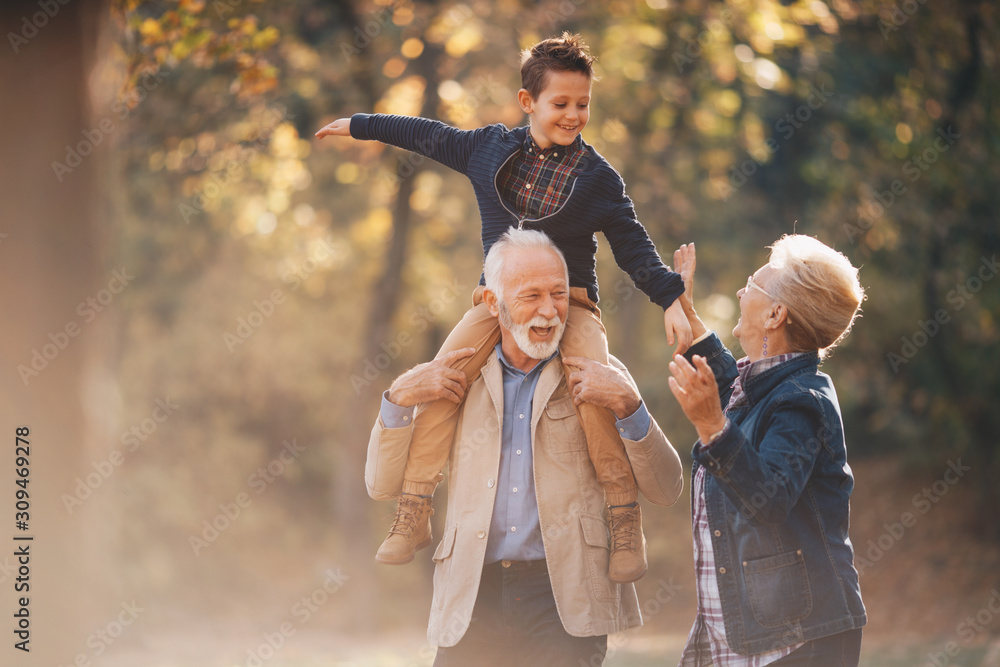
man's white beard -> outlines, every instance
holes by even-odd
[[[532,359],[541,360],[547,359],[555,353],[558,348],[566,325],[556,317],[549,319],[541,316],[537,316],[525,324],[517,324],[513,322],[511,315],[504,301],[499,300],[499,320],[502,325],[511,332],[519,349]],[[554,334],[551,340],[547,342],[535,342],[530,339],[530,327],[554,327]]]

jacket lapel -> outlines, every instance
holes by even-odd
[[[558,387],[563,377],[563,366],[560,354],[554,358],[543,368],[535,390],[532,402],[532,409],[531,426],[532,440],[534,443],[534,434],[539,420],[552,395]]]
[[[492,403],[495,414],[502,433],[503,414],[503,385],[502,370],[500,362],[495,353],[488,358],[481,371],[485,387]]]

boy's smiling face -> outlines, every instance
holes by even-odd
[[[541,149],[546,149],[554,145],[566,146],[572,144],[588,122],[591,93],[591,78],[585,74],[573,71],[550,71],[546,76],[545,85],[537,99],[533,98],[527,90],[521,89],[517,95],[523,111],[529,115],[531,136]]]

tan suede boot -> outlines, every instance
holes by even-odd
[[[641,525],[641,510],[637,502],[633,506],[611,507],[609,519],[611,536],[611,553],[609,567],[609,578],[616,583],[631,583],[642,577],[647,572],[646,544]]]
[[[388,536],[378,550],[375,559],[380,564],[399,565],[408,563],[414,558],[415,552],[430,545],[432,540],[430,517],[433,513],[431,497],[424,497],[405,493],[400,496],[395,517]]]

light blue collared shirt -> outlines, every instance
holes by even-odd
[[[536,386],[542,370],[557,354],[541,361],[527,373],[512,366],[506,361],[499,342],[495,349],[502,368],[504,399],[500,463],[496,486],[497,492],[487,546],[485,564],[503,560],[539,560],[545,558],[534,485],[531,434],[532,402]],[[622,439],[640,440],[648,433],[652,419],[642,401],[634,414],[616,422]],[[409,427],[412,423],[414,408],[404,408],[391,403],[384,393],[380,415],[385,428]]]

